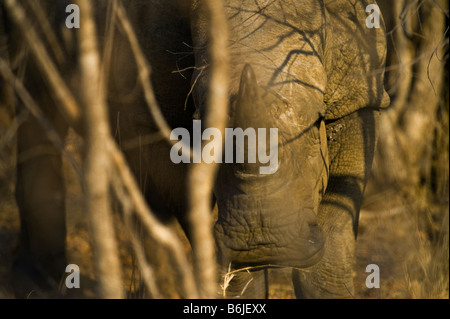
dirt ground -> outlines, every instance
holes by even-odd
[[[356,298],[384,299],[397,298],[448,298],[448,206],[424,207],[416,203],[406,204],[390,198],[389,194],[379,194],[367,199],[361,212],[359,230],[356,249],[356,262],[354,271]],[[92,252],[89,239],[87,218],[83,213],[82,191],[77,176],[69,164],[65,160],[65,171],[67,183],[67,249],[70,263],[79,265],[81,272],[81,289],[71,296],[79,298],[94,298],[95,279],[92,260]],[[14,183],[14,148],[2,147],[0,162],[0,298],[13,298],[9,276],[9,268],[11,264],[13,250],[16,243],[19,226],[18,214],[13,195]],[[269,270],[270,283],[269,298],[294,298],[293,289],[289,282],[290,271]],[[118,237],[121,242],[120,251],[124,266],[125,290],[133,291],[133,285],[138,279],[138,275],[133,266],[134,261],[123,231],[118,227]],[[377,264],[380,270],[380,288],[366,288],[366,267],[370,264]],[[69,150],[74,151],[79,147],[79,141],[72,135],[68,145]],[[420,224],[424,220],[431,220],[429,228]],[[129,297],[137,297],[130,293]]]

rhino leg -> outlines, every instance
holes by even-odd
[[[371,169],[376,140],[376,126],[378,115],[378,111],[363,109],[335,122],[333,132],[328,131],[330,162],[330,178],[326,193],[319,207],[318,224],[327,233],[323,259],[318,263],[304,271],[293,270],[293,280],[297,298],[355,298],[353,278],[354,254],[360,207],[365,186]]]

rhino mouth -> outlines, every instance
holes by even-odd
[[[218,202],[219,208],[219,215],[214,231],[222,265],[232,263],[234,267],[241,267],[261,265],[274,265],[303,268],[316,264],[321,258],[323,254],[324,238],[323,233],[316,220],[316,215],[312,209],[290,210],[285,210],[283,201],[277,200],[276,195],[267,197],[260,197],[238,194],[230,197],[224,201]]]

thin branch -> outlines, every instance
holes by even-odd
[[[162,245],[166,247],[173,256],[176,266],[181,278],[180,284],[183,291],[187,298],[198,298],[197,291],[191,270],[181,241],[172,229],[159,222],[149,208],[130,170],[122,153],[117,148],[117,144],[110,138],[104,142],[108,147],[112,160],[114,172],[119,177],[128,194],[138,218],[142,221],[143,225],[153,238]]]
[[[110,73],[111,62],[114,43],[114,37],[115,29],[117,4],[117,0],[113,0],[108,2],[107,13],[107,17],[105,35],[105,42],[103,50],[102,58],[101,73],[101,82],[103,87],[108,88],[108,81]]]
[[[161,298],[161,295],[157,286],[153,269],[151,265],[146,261],[145,252],[132,226],[132,215],[133,205],[123,186],[121,180],[115,175],[113,175],[112,182],[115,192],[123,208],[124,222],[133,250],[139,266],[139,269],[143,277],[144,283],[152,298]]]
[[[80,62],[82,89],[83,113],[86,135],[84,163],[85,167],[86,203],[87,213],[90,219],[91,235],[95,251],[94,258],[99,284],[99,293],[102,298],[123,298],[123,287],[121,275],[121,267],[119,258],[118,247],[115,235],[109,199],[109,177],[111,163],[107,148],[104,142],[110,135],[107,113],[105,91],[100,82],[100,58],[97,48],[95,23],[93,19],[90,0],[79,0],[80,13],[83,17],[83,24],[80,30]]]
[[[197,75],[191,86],[190,90],[187,95],[184,104],[184,110],[188,109],[187,108],[187,105],[189,98],[191,95],[194,89],[196,84],[197,84],[198,80],[201,76],[206,67],[205,65],[204,67],[198,68],[200,71]],[[191,160],[192,158],[192,149],[191,151]],[[181,75],[181,70],[180,73]]]
[[[55,34],[54,30],[47,19],[45,11],[42,7],[42,2],[38,1],[29,1],[28,3],[31,7],[43,31],[43,33],[47,40],[53,53],[59,64],[63,64],[65,62],[65,58],[63,50]]]
[[[73,126],[75,127],[80,118],[80,110],[77,106],[77,102],[76,101],[68,89],[66,85],[60,85],[64,82],[62,77],[60,76],[56,67],[49,56],[39,37],[32,26],[28,21],[24,10],[17,0],[5,0],[4,3],[13,21],[25,39],[31,50],[33,56],[45,79],[49,83],[52,93],[53,91],[58,102],[56,104],[64,118]],[[64,103],[65,107],[61,107]]]
[[[74,157],[72,153],[65,149],[63,140],[56,131],[54,127],[47,119],[37,104],[19,79],[13,74],[8,65],[7,62],[0,58],[0,72],[8,83],[9,82],[27,110],[36,118],[38,122],[45,131],[50,140],[62,153],[69,161],[79,177],[82,178],[83,174],[81,169]]]
[[[150,65],[147,62],[144,54],[139,44],[139,42],[128,18],[122,3],[118,1],[117,6],[117,13],[119,21],[126,34],[136,61],[139,79],[144,93],[144,97],[157,126],[161,133],[169,143],[173,143],[170,139],[171,129],[167,123],[163,115],[153,92],[152,86],[150,81],[151,71]]]
[[[210,298],[216,295],[216,270],[215,247],[212,231],[211,199],[214,182],[218,167],[217,158],[221,154],[215,154],[216,160],[210,163],[191,164],[188,179],[189,214],[188,218],[192,233],[191,239],[194,257],[194,264],[197,283],[201,290],[201,297]],[[210,67],[208,71],[210,75],[209,94],[205,114],[205,121],[206,127],[213,127],[219,129],[223,134],[227,122],[228,104],[228,85],[229,71],[228,36],[227,21],[224,14],[224,9],[222,1],[216,0],[204,0],[200,3],[205,8],[209,31],[209,47]],[[214,149],[218,149],[224,141],[216,139],[209,143],[215,143]]]

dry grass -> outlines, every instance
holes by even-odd
[[[418,298],[448,298],[449,294],[448,259],[448,208],[438,207],[440,219],[434,222],[442,227],[439,232],[432,235],[426,230],[422,221],[427,212],[418,210],[412,205],[404,205],[401,209],[367,210],[362,210],[359,234],[356,249],[357,260],[355,270],[355,280],[358,297],[365,298],[401,299]],[[368,289],[365,285],[366,275],[365,266],[372,263],[380,266],[380,289]]]

